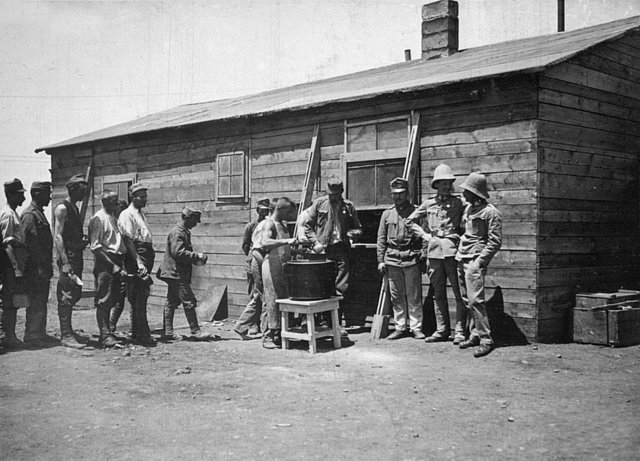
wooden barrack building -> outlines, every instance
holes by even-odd
[[[639,266],[640,16],[573,31],[460,50],[452,40],[434,60],[430,42],[458,27],[451,2],[440,2],[447,10],[436,25],[430,12],[423,10],[423,58],[357,73],[238,98],[181,106],[37,149],[51,155],[55,202],[64,196],[64,181],[71,175],[84,172],[92,161],[95,173],[88,215],[100,207],[99,195],[104,188],[117,189],[125,198],[127,185],[139,180],[149,187],[147,213],[160,259],[170,225],[177,221],[185,204],[203,209],[202,223],[193,232],[194,246],[210,255],[208,265],[194,269],[194,286],[200,298],[216,286],[227,286],[230,316],[237,315],[247,301],[244,259],[240,246],[243,227],[254,215],[257,198],[287,196],[299,200],[315,127],[319,125],[320,185],[334,174],[343,177],[346,197],[355,202],[366,229],[364,243],[353,249],[355,268],[350,297],[352,322],[360,322],[375,311],[380,280],[376,272],[374,236],[382,209],[389,206],[388,179],[401,174],[413,125],[417,125],[420,159],[415,201],[430,197],[430,176],[437,163],[448,163],[460,181],[471,171],[481,171],[489,177],[492,202],[504,213],[504,239],[502,247],[486,274],[495,331],[540,342],[563,341],[568,315],[577,286],[587,289],[637,287]],[[164,305],[165,284],[155,283],[150,300],[152,306]],[[91,288],[93,256],[86,252],[85,279]]]

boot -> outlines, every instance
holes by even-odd
[[[4,314],[3,324],[5,336],[4,343],[4,347],[8,349],[17,349],[23,346],[23,342],[18,339],[15,333],[15,329],[17,320],[17,309],[4,309],[3,316]]]
[[[46,319],[46,314],[36,310],[36,306],[33,305],[26,309],[26,318],[25,325],[24,342],[28,347],[41,348],[46,346],[41,336],[41,330],[40,326]]]
[[[175,309],[165,305],[163,315],[163,340],[168,341],[178,341],[182,340],[182,336],[178,334],[174,333],[173,328]]]
[[[122,304],[117,304],[111,308],[109,319],[109,330],[111,334],[115,334],[116,330],[117,324],[122,313],[124,308],[124,303],[120,303]]]
[[[211,334],[204,332],[202,332],[199,326],[195,309],[192,308],[188,309],[183,309],[188,322],[191,332],[191,337],[196,340],[208,340],[212,338]]]
[[[109,327],[109,310],[107,309],[96,307],[96,319],[98,324],[99,332],[99,342],[102,347],[106,348],[110,348],[114,347],[117,343],[116,339],[111,333]]]
[[[84,345],[78,342],[75,337],[72,328],[71,323],[72,307],[68,306],[58,306],[58,313],[60,325],[60,331],[61,339],[60,343],[62,346],[77,349],[83,349]]]

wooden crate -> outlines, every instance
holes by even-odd
[[[599,344],[619,347],[640,344],[640,301],[635,300],[601,306],[587,307],[574,307],[573,312],[573,341],[578,343]]]
[[[606,293],[599,292],[597,293],[580,293],[576,294],[576,307],[587,308],[607,305],[624,302],[636,300],[640,299],[640,292],[628,290],[619,290],[618,292]]]

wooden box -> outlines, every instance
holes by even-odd
[[[601,306],[589,307],[575,307],[573,311],[573,341],[579,343],[599,344],[617,347],[640,344],[640,301],[635,300]]]
[[[619,290],[618,292],[606,293],[578,293],[576,296],[576,307],[582,307],[586,308],[600,306],[617,303],[636,300],[640,299],[640,292],[625,290]]]

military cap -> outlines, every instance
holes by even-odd
[[[141,183],[139,182],[132,184],[129,188],[129,195],[132,196],[141,191],[146,191],[148,188]]]
[[[407,191],[408,187],[408,181],[405,179],[397,177],[390,182],[391,193],[399,193]]]
[[[25,190],[22,183],[18,178],[14,178],[13,180],[8,181],[4,183],[4,189],[5,193],[14,193],[25,192]]]
[[[32,182],[30,190],[33,191],[50,191],[52,187],[52,183],[47,181],[36,181]]]
[[[264,209],[268,210],[270,207],[270,199],[268,198],[261,198],[263,199],[259,199],[257,203],[257,209]]]
[[[87,181],[84,176],[84,175],[80,174],[77,174],[68,179],[65,185],[68,188],[74,188],[80,185],[81,184],[87,185]]]
[[[336,177],[333,177],[328,180],[327,185],[329,193],[330,194],[335,194],[342,193],[344,190],[343,184],[342,180]]]
[[[201,211],[187,206],[182,210],[182,214],[183,218],[190,218],[192,217],[197,218],[197,222],[200,223],[201,221],[201,216],[202,212]]]

